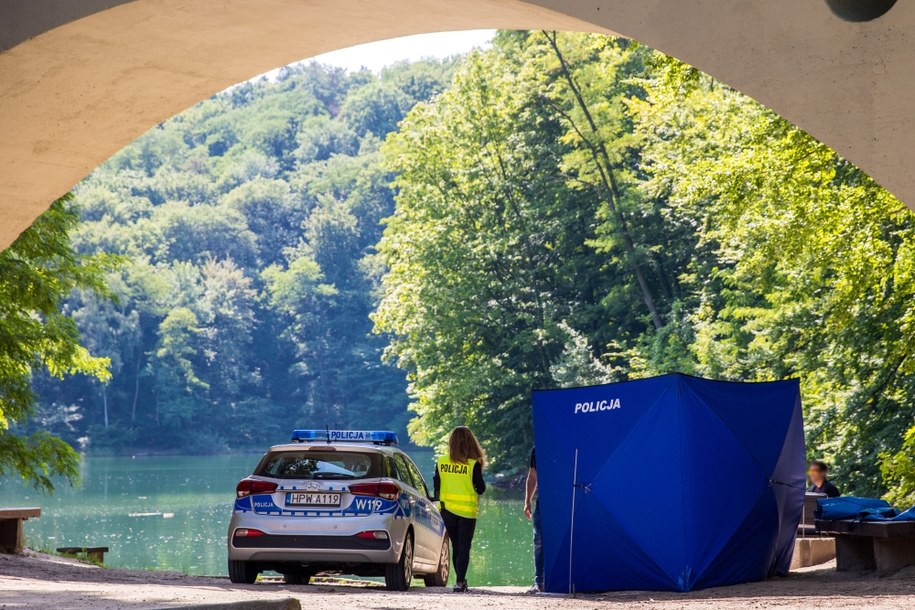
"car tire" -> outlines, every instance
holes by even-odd
[[[228,570],[230,581],[236,584],[254,584],[260,571],[255,563],[247,561],[228,560]]]
[[[308,585],[312,577],[312,574],[304,571],[298,571],[296,572],[289,572],[283,573],[284,582],[288,585]]]
[[[427,587],[443,587],[447,586],[448,581],[450,574],[450,542],[447,533],[443,538],[442,548],[438,566],[435,573],[426,575],[423,578],[424,582]]]
[[[385,565],[385,584],[387,589],[393,591],[404,591],[408,590],[411,584],[413,575],[414,546],[412,533],[408,532],[405,538],[400,559],[397,563]]]

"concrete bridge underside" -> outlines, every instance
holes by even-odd
[[[915,208],[915,175],[911,151],[915,138],[915,2],[899,2],[880,18],[859,23],[841,19],[821,0],[257,0],[0,0],[0,248],[5,247],[56,199],[122,147],[158,123],[218,91],[267,70],[334,49],[408,34],[477,28],[552,29],[615,33],[632,38],[686,61],[764,103],[856,163],[906,203]],[[829,0],[852,13],[894,3],[886,0]]]

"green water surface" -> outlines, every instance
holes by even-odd
[[[107,546],[111,548],[104,561],[108,566],[136,569],[173,570],[199,575],[226,575],[226,534],[237,481],[251,472],[261,455],[250,455],[124,457],[90,457],[83,460],[81,485],[75,488],[59,482],[57,492],[51,496],[41,495],[12,478],[0,478],[0,507],[41,506],[42,517],[26,522],[27,545],[37,550],[51,550],[65,546]],[[530,524],[522,515],[521,493],[490,489],[483,497],[468,579],[474,585],[522,585],[530,582],[533,568],[530,553]],[[431,487],[433,456],[429,451],[412,451],[411,455],[423,471]]]

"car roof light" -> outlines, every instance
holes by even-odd
[[[389,431],[338,430],[315,430],[295,429],[292,434],[291,442],[306,443],[322,442],[329,443],[343,442],[384,445],[399,445],[396,433]]]

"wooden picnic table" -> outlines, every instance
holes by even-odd
[[[58,553],[74,556],[85,555],[91,561],[100,564],[104,562],[104,554],[109,552],[109,547],[60,547],[56,549]]]
[[[837,570],[842,571],[875,570],[881,575],[891,573],[905,567],[915,565],[915,521],[860,521],[850,520],[816,520],[817,531],[833,533],[836,539],[836,550]]]
[[[38,518],[41,514],[41,509],[37,507],[31,507],[27,508],[0,508],[0,552],[10,554],[23,552],[24,540],[23,526],[24,522],[30,518]]]

